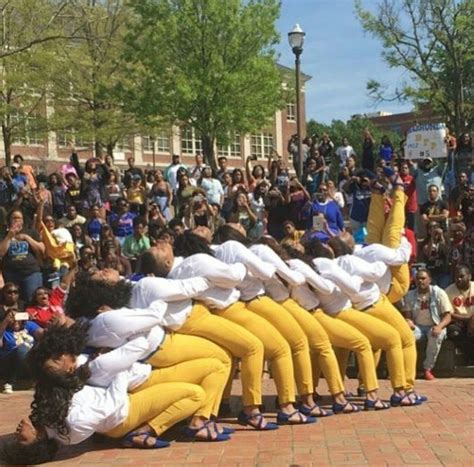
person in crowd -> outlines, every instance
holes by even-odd
[[[265,168],[260,164],[256,164],[252,169],[252,160],[251,156],[247,156],[245,166],[247,182],[249,192],[253,192],[259,183],[265,180]]]
[[[133,272],[131,262],[125,257],[119,254],[117,248],[113,242],[108,241],[104,245],[101,250],[101,257],[97,264],[98,268],[102,270],[105,269],[113,269],[119,272],[120,275],[124,277],[131,277]]]
[[[394,154],[394,149],[392,144],[388,136],[384,135],[383,137],[382,135],[381,143],[379,147],[379,157],[385,161],[388,166],[391,162]]]
[[[266,220],[265,198],[268,191],[269,185],[266,180],[261,180],[255,187],[253,191],[248,193],[249,206],[251,210],[256,216],[256,220],[255,224],[249,231],[249,238],[254,239],[260,238],[263,234],[266,228],[267,218]]]
[[[48,185],[51,192],[52,202],[52,213],[56,219],[60,219],[65,215],[66,209],[66,189],[62,180],[57,173],[51,173],[48,178]]]
[[[100,240],[102,228],[106,222],[101,216],[101,211],[99,206],[95,205],[91,207],[89,217],[85,225],[85,230],[87,234],[92,240],[93,242],[98,243]]]
[[[416,190],[416,186],[414,177],[410,173],[410,165],[406,161],[401,163],[400,170],[400,176],[404,184],[405,193],[407,197],[406,208],[406,226],[412,230],[415,228],[415,219],[418,208],[417,195]]]
[[[15,194],[15,188],[13,184],[10,169],[7,167],[2,167],[0,170],[0,205],[6,209],[10,209],[12,207]]]
[[[423,363],[424,377],[427,381],[436,379],[432,372],[443,342],[447,334],[447,327],[450,323],[453,310],[451,303],[446,292],[436,285],[431,285],[431,279],[429,271],[425,268],[421,268],[417,271],[416,278],[416,288],[408,293],[406,297],[406,304],[409,311],[407,318],[407,322],[413,331],[416,339],[419,340],[423,338],[427,338],[426,357]]]
[[[173,194],[177,194],[179,180],[178,177],[178,170],[181,168],[187,169],[180,161],[180,156],[177,154],[173,154],[171,164],[166,168],[165,173],[165,179],[169,184],[172,190]]]
[[[351,195],[353,201],[349,215],[352,231],[354,233],[358,232],[367,222],[371,196],[370,181],[364,172],[362,172],[351,178],[349,182],[344,185],[345,192]]]
[[[291,177],[289,185],[289,201],[288,208],[289,210],[287,219],[293,222],[298,229],[304,229],[304,220],[302,215],[302,211],[307,202],[311,199],[311,195],[305,188],[303,184],[299,181],[297,177]]]
[[[239,192],[234,198],[234,204],[230,215],[228,221],[232,223],[237,223],[243,226],[247,234],[254,228],[257,222],[257,216],[250,206],[247,193],[243,192]]]
[[[371,134],[369,129],[365,128],[363,133],[362,152],[362,168],[366,170],[374,171],[374,154],[375,140]]]
[[[107,183],[108,174],[106,166],[96,159],[90,159],[86,162],[82,176],[81,191],[85,210],[91,210],[93,206],[99,206],[101,217],[105,218],[105,209],[106,191],[105,187]]]
[[[133,234],[126,237],[122,249],[122,254],[130,260],[136,260],[140,254],[150,248],[150,239],[147,233],[147,224],[146,219],[139,217],[135,217],[133,220]]]
[[[126,238],[133,233],[133,219],[138,215],[129,211],[129,204],[125,198],[119,198],[116,203],[116,210],[109,215],[108,222],[112,229],[113,233],[115,237],[119,242],[122,248]]]
[[[161,170],[157,169],[154,176],[154,182],[148,196],[160,209],[161,214],[165,217],[166,221],[171,220],[172,216],[169,208],[173,205],[173,191],[170,184],[165,180],[163,172]]]
[[[123,185],[119,179],[118,172],[114,170],[110,170],[107,177],[105,189],[106,193],[106,200],[107,198],[106,206],[107,212],[110,213],[111,209],[116,203],[117,199],[122,197],[126,197],[126,192]]]
[[[450,274],[447,267],[448,253],[448,246],[444,232],[436,222],[434,222],[429,224],[428,233],[428,237],[424,242],[422,251],[426,267],[430,273],[430,276],[434,284],[444,288],[450,283]]]
[[[327,184],[328,192],[328,197],[332,200],[336,202],[342,211],[345,205],[345,199],[343,193],[337,189],[335,184],[333,180],[328,180],[326,184]]]
[[[460,172],[457,177],[456,182],[449,194],[448,199],[448,203],[449,207],[450,217],[455,218],[459,218],[461,215],[460,211],[461,203],[464,197],[464,192],[469,190],[469,184],[468,177],[466,172]]]
[[[105,159],[105,164],[107,167],[108,173],[113,172],[118,176],[116,177],[120,177],[121,172],[119,167],[115,164],[115,160],[113,155],[111,154],[106,154]]]
[[[473,147],[472,136],[468,133],[463,133],[458,139],[458,143],[456,149],[454,157],[454,164],[455,174],[459,176],[460,173],[465,172],[467,175],[470,181],[473,170]]]
[[[75,204],[69,204],[66,209],[66,215],[60,219],[60,223],[66,227],[66,228],[71,229],[74,225],[78,224],[83,225],[86,223],[86,218],[78,213]]]
[[[204,167],[202,171],[201,178],[199,186],[203,189],[209,204],[215,204],[222,205],[224,197],[224,192],[221,184],[218,178],[213,176],[213,171],[211,167]]]
[[[428,185],[428,200],[420,208],[421,219],[425,226],[431,222],[436,222],[440,225],[444,232],[447,232],[448,224],[449,211],[447,203],[440,197],[439,187],[434,184]]]
[[[311,197],[318,191],[320,183],[324,180],[325,170],[326,166],[319,164],[319,167],[317,160],[311,157],[306,161],[303,177],[302,177],[304,185]]]
[[[21,298],[27,302],[31,300],[34,292],[38,287],[42,285],[41,262],[43,256],[45,252],[45,247],[37,230],[25,228],[23,214],[19,209],[14,209],[7,215],[8,230],[5,237],[0,242],[0,256],[2,259],[2,272],[5,282],[12,282],[18,284],[20,289]]]
[[[136,174],[131,176],[131,181],[130,185],[126,190],[126,198],[129,204],[130,211],[138,215],[143,215],[145,206],[146,198],[146,190],[142,183],[142,178]]]
[[[178,184],[178,188],[175,195],[176,205],[175,207],[176,211],[176,217],[183,218],[185,214],[185,212],[195,193],[200,191],[200,189],[196,189],[196,186],[192,184],[189,177],[187,173],[183,173],[179,175]]]
[[[92,271],[97,269],[98,258],[95,250],[93,247],[85,246],[79,250],[78,271]]]
[[[325,164],[328,168],[332,164],[333,160],[333,156],[334,144],[327,133],[323,133],[323,134],[318,146],[318,150],[321,156],[324,158]]]
[[[247,191],[247,187],[245,181],[244,174],[242,170],[238,168],[235,168],[232,172],[231,176],[232,178],[232,182],[231,195],[234,196],[238,191],[242,190]]]
[[[37,181],[35,172],[32,166],[24,163],[24,158],[20,154],[16,154],[13,158],[13,163],[18,164],[18,172],[23,173],[26,177],[27,183],[32,190],[35,190],[37,187]]]
[[[353,148],[349,143],[348,137],[344,137],[342,140],[341,146],[340,146],[336,149],[335,154],[338,158],[340,160],[338,160],[340,167],[347,165],[347,161],[350,156],[356,156],[355,152]]]
[[[224,181],[224,175],[228,173],[228,161],[227,157],[223,156],[219,156],[221,157],[218,157],[218,169],[216,173],[216,177],[217,177],[223,186],[225,186]]]
[[[471,280],[472,276],[470,267],[465,264],[458,264],[455,270],[454,277],[454,283],[447,287],[445,291],[449,298],[453,311],[451,315],[451,321],[447,329],[447,336],[463,349],[468,364],[474,360],[474,281]]]
[[[127,159],[128,168],[125,170],[124,175],[124,184],[126,189],[130,188],[132,186],[132,182],[134,177],[139,176],[140,180],[140,181],[144,181],[144,173],[142,169],[140,168],[135,166],[135,160],[132,156]]]
[[[194,166],[190,168],[190,175],[196,182],[197,184],[200,179],[201,179],[202,173],[206,166],[204,162],[204,157],[201,153],[197,153],[195,156],[195,164]]]
[[[458,219],[462,220],[468,229],[471,229],[474,225],[474,181],[469,184],[468,189],[463,190],[457,201],[457,206],[455,207],[459,214]]]
[[[304,230],[297,230],[295,225],[292,221],[288,220],[283,223],[283,227],[286,235],[281,241],[281,245],[288,245],[297,248],[300,242],[304,235]]]
[[[79,258],[79,252],[82,247],[87,246],[92,248],[94,247],[92,239],[88,236],[83,225],[79,224],[75,224],[70,230],[69,228],[71,234],[74,245],[74,249],[76,258]],[[102,235],[102,230],[101,233]]]
[[[267,231],[271,236],[280,241],[284,236],[283,222],[289,218],[290,206],[290,192],[284,187],[281,188],[273,187],[267,192],[265,199],[265,203],[267,214]]]
[[[69,173],[65,176],[67,189],[66,190],[66,214],[68,206],[73,206],[78,213],[83,213],[84,204],[81,191],[81,179],[74,173]]]

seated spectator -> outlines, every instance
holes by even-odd
[[[170,208],[173,204],[173,192],[171,187],[169,183],[165,180],[163,172],[157,168],[154,175],[154,182],[149,192],[149,198],[160,208],[161,212],[167,222],[173,217],[170,212]]]
[[[133,218],[133,234],[126,238],[122,248],[122,254],[129,259],[135,260],[141,253],[150,248],[150,239],[147,233],[147,224],[145,219],[140,217]]]
[[[429,271],[424,268],[420,268],[416,275],[416,288],[408,293],[406,297],[406,303],[409,311],[408,322],[415,335],[415,339],[427,338],[426,357],[423,363],[424,374],[425,380],[432,380],[435,378],[432,372],[442,344],[447,334],[446,328],[450,323],[453,310],[452,306],[446,292],[436,285],[431,285],[431,279]]]
[[[432,279],[433,283],[443,288],[447,287],[451,281],[450,278],[450,274],[447,268],[448,249],[448,245],[443,232],[438,223],[434,222],[429,225],[428,233],[428,237],[423,246],[423,258]]]
[[[457,182],[449,194],[448,200],[449,204],[450,217],[457,218],[461,215],[460,210],[461,206],[461,202],[464,197],[464,192],[469,190],[469,181],[466,172],[460,172],[457,177]]]
[[[89,218],[85,226],[87,234],[91,238],[93,242],[99,242],[101,233],[102,227],[105,223],[105,220],[101,216],[101,210],[98,205],[91,206]]]
[[[335,183],[331,180],[329,180],[325,183],[327,184],[328,192],[328,197],[332,200],[336,202],[341,209],[342,210],[343,209],[345,205],[345,201],[343,193],[342,193],[337,189]]]
[[[43,256],[45,252],[45,246],[39,234],[36,230],[24,228],[24,215],[19,209],[15,209],[7,215],[8,231],[6,235],[0,242],[0,256],[2,259],[2,271],[5,282],[19,283],[21,298],[27,302],[30,301],[35,290],[42,285],[41,262]]]
[[[449,230],[450,238],[448,252],[448,265],[450,274],[453,279],[454,277],[454,272],[458,264],[463,262],[464,245],[466,228],[463,223],[451,223]]]
[[[158,231],[167,225],[167,220],[161,209],[159,204],[154,201],[152,201],[148,204],[145,217],[146,216],[148,227],[148,232],[151,238],[155,239]]]
[[[83,246],[79,253],[78,270],[87,272],[97,269],[97,257],[95,252],[93,248],[88,246]]]
[[[103,269],[108,268],[118,271],[121,276],[126,277],[130,276],[132,273],[132,269],[130,261],[126,258],[118,254],[117,250],[113,244],[109,242],[109,244],[105,246],[102,251],[102,258],[99,264],[99,269]]]
[[[41,328],[32,321],[28,320],[24,312],[19,312],[13,308],[6,308],[2,306],[0,308],[0,371],[5,382],[3,386],[3,392],[7,394],[12,393],[14,385],[19,379],[26,379],[28,376],[27,357],[28,353],[33,346],[36,339],[40,336]]]
[[[71,235],[74,243],[75,251],[75,255],[78,259],[80,249],[84,246],[88,246],[93,247],[93,244],[92,240],[85,232],[84,226],[80,224],[75,224],[70,230]]]
[[[239,192],[235,197],[233,207],[228,221],[230,222],[239,224],[243,226],[247,234],[254,227],[257,222],[257,215],[254,213],[249,204],[248,196],[246,192]]]
[[[86,223],[86,218],[78,214],[75,206],[71,204],[67,206],[66,211],[66,216],[61,219],[60,218],[60,223],[66,227],[66,228],[70,229],[76,224],[80,224],[82,225]]]
[[[416,189],[416,185],[414,177],[410,173],[410,169],[409,165],[406,161],[401,164],[400,169],[400,176],[404,184],[405,192],[407,197],[407,201],[405,207],[406,224],[412,231],[415,226],[415,215],[418,209],[418,205]]]
[[[213,176],[213,172],[211,167],[205,167],[202,172],[202,177],[200,182],[200,186],[204,191],[206,197],[210,205],[211,204],[217,204],[222,205],[224,197],[224,193],[221,182],[217,178]]]
[[[251,210],[256,214],[257,220],[255,224],[252,228],[249,233],[249,237],[253,239],[259,238],[265,231],[266,223],[265,198],[268,191],[269,183],[265,180],[261,180],[256,186],[253,192],[250,192],[248,195],[249,203]]]
[[[66,201],[66,207],[70,206],[74,206],[77,212],[82,213],[84,209],[84,202],[82,197],[81,186],[81,180],[76,174],[70,173],[65,176],[67,189],[66,190],[65,203]],[[66,210],[67,213],[67,207]]]
[[[126,237],[132,235],[133,231],[133,221],[137,214],[129,212],[129,205],[127,201],[122,198],[118,198],[116,205],[116,210],[109,215],[109,223],[112,228],[113,233],[119,242],[122,247]]]
[[[138,215],[143,215],[144,211],[146,196],[146,191],[142,184],[142,177],[137,174],[132,176],[131,182],[131,186],[126,190],[127,197],[130,207],[130,211]]]
[[[294,223],[290,221],[283,222],[283,226],[286,236],[279,242],[283,245],[288,245],[294,248],[300,243],[300,241],[304,234],[304,230],[297,230]]]
[[[426,225],[430,222],[438,222],[443,231],[447,232],[447,220],[449,216],[449,212],[447,203],[441,199],[438,186],[433,184],[428,187],[428,201],[421,206],[420,213],[422,222]]]
[[[471,363],[474,359],[474,282],[472,279],[470,268],[464,264],[459,264],[456,268],[454,276],[454,283],[449,286],[446,291],[454,310],[451,316],[452,320],[448,327],[447,333],[449,338],[455,341],[457,345],[463,349],[464,353]]]
[[[26,309],[30,320],[35,322],[40,328],[45,328],[54,321],[56,316],[64,314],[64,304],[66,296],[70,286],[74,279],[76,270],[72,268],[68,273],[63,276],[59,286],[55,287],[52,291],[44,287],[40,287],[35,291],[32,302]]]

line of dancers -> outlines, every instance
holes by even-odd
[[[18,424],[15,440],[4,447],[2,456],[11,463],[39,463],[53,459],[59,446],[80,443],[96,433],[119,440],[124,447],[155,449],[171,445],[161,435],[181,421],[183,440],[215,442],[230,440],[235,430],[219,423],[219,413],[228,410],[236,361],[240,361],[242,388],[242,410],[237,416],[238,423],[260,431],[276,430],[281,425],[310,424],[330,415],[421,405],[427,399],[415,392],[416,350],[415,339],[406,321],[393,305],[408,292],[410,245],[402,236],[406,198],[401,180],[395,176],[391,181],[391,209],[387,216],[384,210],[384,185],[374,181],[368,223],[367,247],[355,249],[351,234],[331,238],[327,245],[314,238],[299,244],[281,246],[270,236],[251,244],[239,224],[225,224],[213,236],[207,227],[198,227],[171,241],[162,241],[140,256],[137,274],[131,280],[120,277],[116,270],[108,269],[79,274],[67,297],[65,322],[51,327],[30,352],[30,366],[36,384],[30,415]],[[344,378],[349,352],[356,353],[365,400],[362,407],[346,400]],[[261,411],[263,362],[267,361],[276,387],[278,411],[275,424]],[[380,351],[385,351],[392,390],[388,403],[379,397],[376,370]],[[331,411],[317,406],[315,395],[321,373],[326,380],[333,402]]]

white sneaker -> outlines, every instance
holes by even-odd
[[[3,393],[6,394],[12,394],[13,392],[13,388],[11,384],[7,383],[6,382],[3,386]]]

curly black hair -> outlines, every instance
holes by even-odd
[[[190,231],[185,231],[183,234],[176,237],[174,245],[174,252],[176,256],[180,256],[187,257],[200,253],[207,254],[211,256],[215,256],[213,252],[206,240]]]
[[[251,241],[241,233],[233,227],[227,224],[225,224],[218,228],[218,229],[214,235],[213,240],[214,244],[221,244],[227,241],[232,240],[237,241],[248,247],[251,243]]]
[[[349,255],[353,253],[352,249],[351,249],[347,243],[343,241],[340,237],[333,237],[329,239],[328,244],[330,246],[334,253],[336,258],[340,256]]]
[[[44,368],[46,361],[53,358],[57,358],[65,354],[78,356],[82,353],[87,344],[87,335],[90,325],[86,320],[79,320],[69,327],[66,326],[54,325],[48,328],[44,333],[41,339],[33,347],[28,354],[28,362],[31,374],[34,380],[38,383],[46,383],[66,386],[70,387],[74,387],[79,383],[74,381],[68,382],[63,376],[58,373],[46,372]],[[82,374],[80,379],[82,380]]]
[[[111,285],[105,281],[94,279],[87,273],[80,273],[76,278],[75,285],[70,289],[65,306],[66,313],[73,318],[83,317],[93,319],[96,315],[98,310],[103,306],[108,306],[114,309],[120,308],[128,306],[131,299],[133,284],[123,280]]]
[[[299,260],[304,262],[309,265],[312,266],[312,262],[311,257],[290,245],[288,244],[282,244],[281,246],[292,259],[299,259]]]
[[[333,259],[330,249],[325,246],[318,238],[313,238],[304,244],[306,254],[314,258],[322,257],[323,258]]]
[[[59,444],[56,440],[47,438],[42,438],[30,444],[21,444],[15,440],[4,444],[0,451],[0,460],[9,465],[35,465],[49,462],[53,460],[59,448]]]
[[[285,249],[279,244],[277,240],[270,236],[265,235],[258,239],[255,243],[256,244],[260,244],[268,246],[270,248],[284,261],[285,261],[292,258],[291,257]]]

